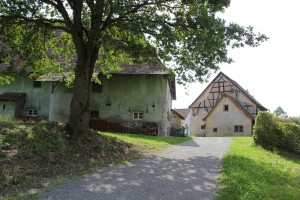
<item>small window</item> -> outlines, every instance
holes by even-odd
[[[27,112],[27,116],[33,116],[31,117],[37,116],[37,109],[27,109],[26,112]]]
[[[143,112],[133,112],[133,119],[136,120],[142,120],[143,118]]]
[[[224,112],[228,112],[229,110],[229,105],[224,105]]]
[[[206,124],[205,124],[201,126],[201,130],[205,130],[206,128]]]
[[[218,129],[217,128],[213,128],[213,132],[218,132]]]
[[[90,116],[92,119],[98,119],[99,117],[99,111],[91,111]]]
[[[234,132],[243,132],[243,126],[234,126]]]
[[[93,82],[92,85],[92,92],[95,93],[101,93],[102,91],[102,85],[98,84]]]
[[[33,81],[33,87],[36,88],[41,88],[41,81]]]

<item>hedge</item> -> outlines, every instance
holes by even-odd
[[[299,152],[300,154],[300,126],[288,120],[277,117],[268,112],[259,112],[259,114],[257,115],[253,133],[254,142],[259,145],[266,149],[272,150],[277,149],[282,149],[290,151]]]
[[[280,124],[281,130],[283,134],[282,148],[289,151],[293,151],[298,152],[300,153],[300,126],[294,123],[289,123],[287,124]]]

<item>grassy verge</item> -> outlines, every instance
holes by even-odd
[[[105,133],[101,133],[102,135],[113,138],[118,139],[131,144],[135,145],[135,146],[140,148],[144,148],[148,151],[152,149],[153,150],[157,150],[155,149],[166,147],[170,145],[174,145],[193,139],[190,137],[162,137],[145,135],[133,134],[127,134],[121,133],[123,134],[103,132]]]
[[[221,175],[222,188],[217,199],[223,200],[229,199],[231,200],[252,199],[279,199],[288,200],[299,199],[300,195],[300,156],[288,154],[289,153],[281,154],[267,151],[258,146],[254,145],[252,138],[238,137],[240,138],[234,138],[229,151],[223,158],[223,165]]]
[[[123,163],[141,156],[145,153],[157,148],[166,146],[166,145],[179,143],[187,140],[190,138],[182,138],[156,137],[128,134],[115,134],[105,133],[101,134],[91,131],[87,137],[78,139],[71,139],[64,131],[64,125],[54,122],[38,122],[32,121],[26,122],[16,121],[0,118],[0,199],[21,199],[29,197],[37,196],[39,189],[46,187],[50,184],[62,184],[67,177],[81,175],[103,167]]]

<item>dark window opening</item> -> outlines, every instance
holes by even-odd
[[[98,119],[99,117],[99,111],[91,111],[90,116],[90,117],[94,119]]]
[[[92,83],[92,92],[97,93],[101,93],[102,91],[102,85],[96,83]]]
[[[201,130],[205,130],[206,128],[206,124],[205,124],[201,126]]]
[[[235,133],[239,132],[243,132],[243,126],[234,126],[234,132],[237,132]]]
[[[3,104],[3,110],[5,110],[6,106],[7,105]]]
[[[136,120],[142,120],[143,118],[143,112],[133,112],[133,119]]]
[[[217,128],[213,128],[213,132],[217,132],[219,130]]]
[[[41,88],[41,81],[33,81],[33,87],[36,88]]]
[[[224,112],[228,112],[229,110],[229,105],[224,105]]]

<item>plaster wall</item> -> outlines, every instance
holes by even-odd
[[[186,118],[186,123],[189,124],[189,133],[190,135],[203,136],[205,135],[205,131],[203,130],[201,130],[201,126],[205,124],[205,122],[203,122],[203,118],[207,115],[207,111],[204,109],[191,109],[188,121]],[[211,82],[207,87],[196,100],[192,103],[190,107],[197,107],[202,102],[203,105],[203,101],[206,100],[207,97],[212,88],[213,84]]]
[[[177,128],[179,128],[183,126],[183,120],[176,112],[172,111],[171,110],[170,122],[172,127]]]
[[[252,119],[243,112],[230,100],[226,97],[224,97],[216,106],[216,108],[210,114],[207,118],[207,120],[206,131],[205,136],[251,136],[252,134]],[[234,127],[235,126],[243,126],[243,132],[235,132]],[[229,108],[228,112],[224,111],[224,105],[228,105]],[[218,132],[214,132],[214,128],[216,128]]]
[[[99,77],[102,83],[102,92],[91,92],[91,111],[99,111],[99,119],[119,122],[125,125],[132,126],[140,125],[144,122],[153,122],[157,124],[159,129],[158,135],[166,135],[170,127],[170,116],[172,99],[169,86],[169,82],[167,76],[159,75],[114,75],[109,79],[103,76]],[[72,96],[72,88],[66,88],[63,83],[41,82],[41,88],[34,88],[32,80],[21,78],[9,84],[0,87],[0,94],[6,92],[22,92],[26,93],[26,97],[24,107],[22,111],[22,115],[26,116],[26,109],[33,108],[38,110],[38,117],[51,120],[67,122],[70,109],[70,104]],[[13,111],[15,108],[13,104],[10,105],[6,104],[6,113],[0,112],[1,115],[5,114],[13,117]],[[133,120],[133,112],[143,112],[143,119],[139,120]]]
[[[207,115],[207,111],[204,109],[199,109],[194,112],[199,113],[195,115],[193,115],[193,111],[190,112],[190,121],[189,119],[190,125],[190,134],[192,135],[201,136],[205,136],[205,130],[201,129],[201,125],[202,126],[206,123],[203,120],[203,118]]]
[[[169,82],[166,76],[163,79],[163,83],[162,88],[165,88],[165,90],[161,90],[164,92],[165,98],[161,98],[162,102],[163,109],[162,116],[161,121],[162,119],[162,123],[161,125],[159,134],[162,135],[168,135],[170,131],[171,127],[171,115],[172,101],[172,97],[171,95]],[[165,82],[167,83],[164,83]]]
[[[104,120],[121,123],[125,126],[129,127],[136,126],[141,126],[143,122],[153,122],[157,124],[160,132],[157,134],[166,135],[170,126],[169,118],[172,100],[170,92],[167,78],[160,75],[113,75],[113,77],[109,79],[102,76],[100,78],[102,85],[102,92],[91,92],[91,111],[99,111],[99,119]],[[50,120],[62,121],[66,122],[68,119],[70,104],[72,96],[72,89],[68,89],[59,83],[55,88],[50,101],[51,103]],[[143,120],[133,120],[133,112],[143,112]]]
[[[15,116],[15,102],[9,101],[0,101],[0,116],[2,116],[10,118],[14,118]]]
[[[20,114],[26,116],[26,110],[29,109],[37,109],[38,115],[38,117],[45,119],[48,119],[49,115],[50,97],[51,90],[52,86],[52,82],[42,82],[41,84],[41,88],[34,88],[33,85],[33,81],[29,79],[21,78],[20,78],[15,81],[14,81],[7,85],[2,85],[0,88],[0,94],[4,93],[5,92],[22,92],[26,93],[26,97],[25,101],[24,106],[20,112]]]

